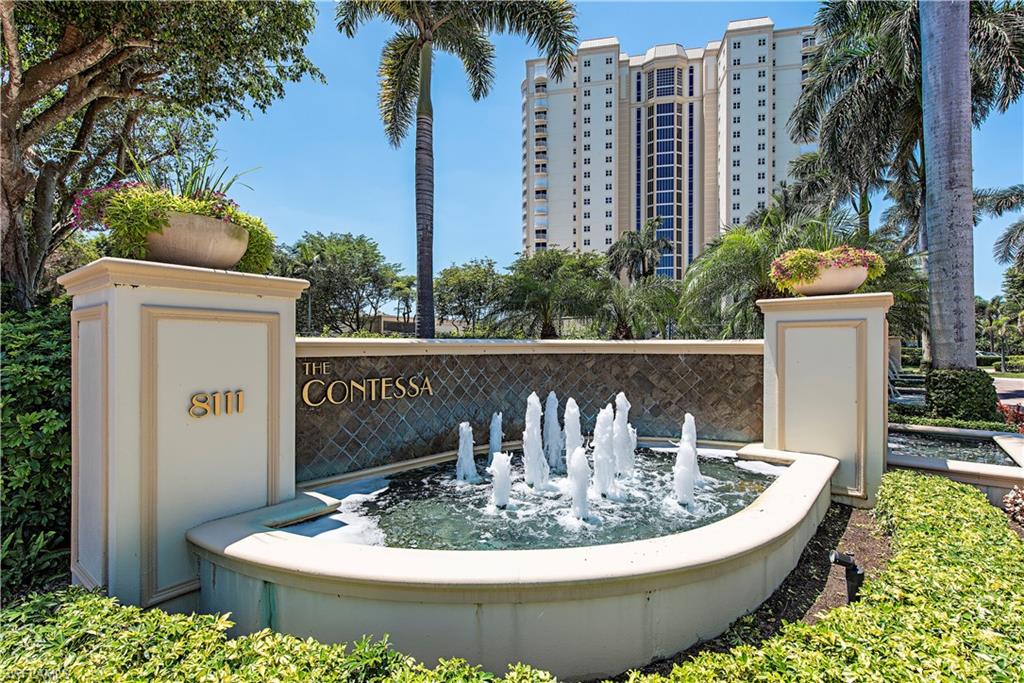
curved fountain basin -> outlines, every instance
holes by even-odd
[[[499,673],[510,663],[525,662],[569,680],[611,675],[682,650],[695,642],[718,635],[736,618],[756,608],[788,575],[830,504],[830,480],[838,461],[822,456],[767,450],[755,444],[740,450],[740,457],[790,465],[750,506],[723,520],[690,531],[640,541],[574,548],[535,550],[424,550],[324,542],[277,529],[336,509],[339,501],[319,493],[303,493],[292,501],[207,523],[186,534],[199,557],[202,611],[231,612],[236,634],[267,628],[328,642],[352,641],[364,635],[389,636],[397,649],[432,664],[439,658],[461,657]]]

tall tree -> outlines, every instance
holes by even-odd
[[[284,93],[284,84],[309,75],[321,77],[303,51],[315,21],[315,8],[310,2],[240,3],[223,0],[204,2],[49,2],[0,0],[2,31],[3,82],[0,91],[0,182],[3,186],[0,219],[3,282],[11,286],[16,304],[29,307],[44,259],[64,235],[60,225],[55,232],[53,205],[60,200],[57,189],[75,172],[82,173],[95,153],[93,138],[105,128],[104,118],[113,108],[130,134],[142,115],[132,103],[155,102],[206,117],[221,117],[265,108]],[[62,136],[72,142],[67,148],[53,140]]]
[[[431,98],[432,63],[435,50],[452,54],[460,59],[467,74],[471,96],[476,101],[488,94],[494,79],[494,47],[489,38],[491,32],[521,34],[546,54],[551,77],[561,78],[570,66],[576,43],[575,11],[572,5],[561,0],[518,0],[514,2],[492,2],[480,0],[403,1],[363,0],[344,0],[336,6],[337,30],[352,38],[362,24],[374,19],[381,19],[398,27],[398,31],[386,43],[381,54],[379,104],[381,118],[389,141],[397,148],[415,119],[415,170],[417,269],[417,303],[416,334],[422,338],[433,338],[435,323],[433,287],[433,202],[434,198],[433,113]]]
[[[463,265],[452,265],[442,270],[438,276],[435,285],[438,314],[462,326],[462,333],[467,331],[476,335],[478,323],[487,317],[496,303],[500,292],[501,278],[495,268],[495,262],[491,259],[474,259]]]
[[[608,266],[613,275],[620,276],[624,271],[632,282],[654,276],[660,257],[672,246],[669,240],[658,235],[661,223],[660,216],[646,221],[639,231],[629,230],[618,239],[608,250]]]
[[[976,355],[973,260],[973,203],[971,137],[971,75],[968,32],[969,4],[962,2],[936,2],[922,2],[920,11],[922,66],[923,138],[928,179],[924,206],[928,248],[928,266],[930,290],[930,337],[933,368],[969,369],[976,367]]]

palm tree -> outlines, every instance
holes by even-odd
[[[974,196],[976,209],[980,212],[995,216],[1024,210],[1024,184],[1017,184],[1001,190],[977,190]],[[996,260],[1003,265],[1013,264],[1019,267],[1024,266],[1024,216],[1009,225],[995,243],[993,250]]]
[[[389,142],[398,147],[416,117],[415,164],[417,265],[416,335],[422,338],[434,338],[433,258],[433,113],[431,99],[431,79],[434,50],[450,53],[460,59],[467,74],[471,96],[477,101],[488,93],[494,81],[494,47],[487,36],[493,32],[523,35],[546,54],[550,74],[558,80],[570,66],[576,43],[575,11],[571,4],[557,0],[518,0],[514,2],[382,0],[343,0],[336,8],[337,29],[352,38],[360,26],[374,19],[381,19],[396,26],[398,30],[386,43],[382,52],[379,70],[380,81],[379,102],[380,114]]]
[[[786,297],[770,279],[770,267],[773,260],[788,250],[803,247],[825,250],[844,244],[870,249],[881,255],[886,262],[886,273],[864,287],[863,291],[892,291],[896,300],[889,314],[890,326],[898,336],[913,337],[924,325],[927,313],[927,285],[920,271],[919,259],[901,250],[894,236],[881,230],[866,234],[860,230],[859,221],[846,211],[834,210],[817,213],[782,207],[783,198],[774,196],[768,211],[757,217],[760,221],[731,227],[706,247],[704,251],[689,267],[683,280],[683,301],[680,321],[684,335],[696,337],[753,338],[763,335],[763,317],[755,302],[759,299]]]
[[[971,71],[968,34],[969,4],[956,2],[924,2],[920,9],[921,38],[924,160],[930,182],[926,184],[924,209],[928,248],[928,267],[930,287],[930,335],[933,367],[971,369],[976,368],[976,345],[974,317],[972,156],[971,151]]]
[[[638,231],[631,230],[622,235],[608,250],[608,266],[613,275],[620,276],[624,270],[631,281],[644,279],[655,274],[657,265],[662,254],[671,247],[671,241],[657,235],[661,224],[660,216],[647,220],[642,228]]]

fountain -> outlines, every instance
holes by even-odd
[[[612,405],[608,404],[599,412],[596,422],[593,441],[594,477],[594,487],[596,492],[603,496],[609,497],[616,494],[615,477],[616,463],[613,449],[614,415]]]
[[[694,484],[699,476],[699,469],[696,450],[696,431],[695,422],[692,415],[687,413],[682,427],[673,474],[675,497],[678,503],[688,508],[695,508]]]
[[[566,469],[562,454],[563,438],[558,419],[558,399],[555,391],[551,391],[546,398],[543,435],[544,448],[551,473],[564,473]]]
[[[494,412],[492,416],[490,424],[489,437],[488,460],[488,467],[493,463],[493,455],[501,450],[503,441],[502,420],[502,412]]]
[[[536,489],[547,488],[549,475],[549,466],[544,454],[541,436],[541,418],[542,412],[540,402],[536,393],[532,392],[528,398],[525,419],[525,430],[523,434],[523,457],[526,483]]]
[[[631,405],[622,391],[615,396],[615,415],[613,423],[613,449],[615,456],[615,465],[616,475],[623,477],[631,477],[634,471],[635,436],[631,426],[628,422],[628,416]]]
[[[511,489],[511,453],[496,451],[492,455],[492,464],[487,468],[492,477],[492,489],[491,500],[495,507],[503,509],[508,505]]]
[[[459,426],[459,439],[458,454],[456,468],[456,473],[458,481],[464,481],[470,483],[478,483],[480,478],[477,472],[474,456],[474,448],[472,428],[469,422],[462,422]]]
[[[584,445],[584,440],[582,434],[580,419],[580,412],[575,399],[571,397],[567,400],[564,415],[564,431],[565,455],[567,463],[570,457],[576,449]]]
[[[585,448],[578,446],[569,457],[567,465],[568,472],[569,488],[572,499],[572,512],[575,518],[581,520],[585,519],[588,514],[588,491],[592,472],[588,460]]]

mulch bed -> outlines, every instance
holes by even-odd
[[[705,651],[725,652],[740,644],[757,645],[778,633],[785,622],[800,621],[812,623],[829,610],[846,604],[847,598],[844,568],[830,564],[829,551],[835,549],[854,556],[857,563],[871,577],[884,567],[891,553],[888,537],[881,531],[870,511],[833,504],[803,552],[797,566],[763,605],[750,615],[735,622],[727,632],[711,640],[699,643],[669,658],[654,662],[639,670],[644,673],[669,674],[675,664],[684,662]],[[626,680],[629,676],[625,673],[611,680]]]

